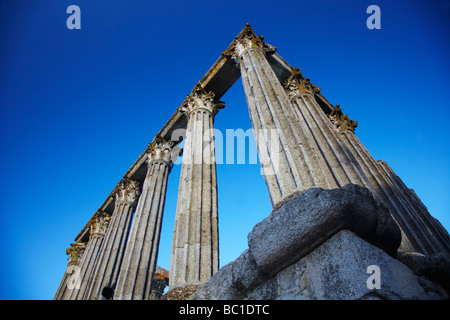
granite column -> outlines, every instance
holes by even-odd
[[[81,282],[79,288],[72,289],[70,294],[67,298],[67,300],[82,300],[87,288],[87,285],[93,272],[103,240],[111,218],[112,217],[102,210],[96,212],[96,213],[89,223],[90,225],[90,236],[80,263],[80,280]]]
[[[196,86],[179,110],[187,116],[188,120],[181,172],[173,239],[170,275],[170,289],[177,287],[189,285],[197,285],[208,281],[219,267],[217,185],[215,151],[213,126],[214,118],[219,109],[224,107],[224,102],[215,101],[213,92],[207,93],[202,87]]]
[[[314,187],[335,188],[343,184],[340,179],[345,177],[345,172],[337,176],[329,173],[333,166],[337,168],[336,160],[332,162],[328,162],[319,146],[321,140],[315,136],[316,132],[310,125],[298,109],[293,106],[288,95],[272,69],[266,57],[274,52],[275,48],[265,43],[262,36],[256,36],[248,25],[239,38],[235,39],[233,43],[224,54],[239,63],[241,75],[262,169],[262,173],[269,190],[272,206],[275,207],[283,202],[283,200],[295,193],[299,193]]]

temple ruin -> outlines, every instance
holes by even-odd
[[[338,105],[332,105],[299,69],[289,64],[247,24],[195,86],[190,93],[123,176],[103,203],[75,238],[67,252],[69,256],[68,265],[54,300],[73,300],[246,299],[448,299],[448,257],[450,250],[450,237],[444,227],[432,216],[413,190],[407,187],[386,162],[374,159],[355,134],[357,122],[349,118]],[[218,202],[214,138],[214,119],[226,105],[220,99],[239,78],[242,80],[263,174],[270,196],[273,211],[248,234],[249,248],[236,260],[219,269]],[[183,153],[169,272],[156,265],[168,179],[174,162]],[[366,282],[368,265],[379,266],[382,276],[381,289],[371,288]],[[176,134],[181,128],[186,135]],[[184,140],[184,149],[178,147]],[[163,295],[166,284],[169,290]]]

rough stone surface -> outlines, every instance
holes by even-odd
[[[415,253],[403,253],[399,252],[397,256],[398,260],[406,265],[417,275],[433,282],[436,282],[450,292],[450,255],[445,253],[441,253],[430,255],[426,255]]]
[[[362,239],[353,232],[343,229],[309,254],[271,277],[265,277],[263,282],[253,280],[251,285],[244,289],[240,284],[241,280],[233,277],[237,269],[242,274],[256,275],[258,271],[254,270],[255,266],[245,262],[251,259],[247,250],[239,258],[219,270],[212,278],[210,282],[201,286],[190,298],[194,300],[212,299],[225,300],[245,299],[268,300],[375,300],[379,299],[398,300],[422,300],[449,299],[447,293],[439,286],[417,276],[405,265],[388,255],[384,251]],[[372,265],[380,267],[380,289],[368,288],[367,281],[371,274],[367,272],[367,268]],[[242,270],[246,265],[250,270]]]
[[[253,258],[249,252],[249,250],[245,250],[236,260],[232,273],[236,288],[245,293],[251,291],[253,288],[269,279],[269,276],[260,270]]]
[[[419,282],[417,276],[403,264],[389,256],[385,252],[363,240],[352,232],[345,230],[338,233],[317,249],[276,275],[277,280],[282,289],[279,299],[292,298],[328,300],[348,300],[373,298],[388,299],[435,299],[438,295],[429,295]],[[368,289],[367,281],[371,273],[367,273],[368,267],[372,265],[378,266],[380,270],[380,289]]]
[[[193,295],[193,299],[207,300],[214,299],[224,300],[241,299],[246,299],[247,296],[252,293],[253,289],[260,285],[262,286],[256,295],[264,296],[264,286],[265,282],[269,281],[270,277],[260,270],[251,256],[248,250],[245,250],[236,260],[224,266],[213,276],[209,282],[201,286],[201,290]]]
[[[160,299],[161,300],[186,300],[197,290],[200,285],[186,285],[188,286],[178,287],[174,288],[165,293]]]
[[[368,189],[357,185],[348,185],[342,188],[327,190],[315,187],[293,197],[280,208],[255,226],[248,236],[249,250],[259,267],[267,274],[273,275],[313,250],[339,231],[345,229],[353,231],[364,239],[371,242],[380,247],[390,254],[394,256],[401,240],[400,231],[394,220],[390,216],[386,208],[379,204]]]

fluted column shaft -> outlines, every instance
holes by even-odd
[[[325,149],[321,146],[329,143],[317,123],[312,119],[311,110],[307,111],[302,106],[294,106],[282,85],[279,81],[266,58],[265,54],[271,51],[271,47],[266,44],[249,29],[242,38],[235,40],[234,51],[226,54],[234,54],[234,58],[240,62],[241,75],[261,163],[264,177],[270,194],[272,205],[275,206],[287,197],[297,192],[301,192],[313,187],[334,188],[347,184],[351,181],[350,177],[355,180],[360,179],[354,168],[350,172],[346,172],[341,166],[336,156],[326,158],[324,152],[332,153],[337,150]]]
[[[303,126],[302,135],[306,136],[320,156],[318,158],[325,174],[333,179],[334,183],[331,187],[342,187],[349,183],[363,185],[372,190],[373,189],[360,165],[348,148],[330,121],[315,100],[314,94],[321,89],[309,83],[309,79],[305,79],[296,68],[290,77],[285,83],[285,88],[287,93],[296,112],[299,123]]]
[[[123,261],[120,270],[116,289],[114,295],[114,300],[146,300],[150,299],[154,271],[155,271],[158,253],[161,229],[167,186],[168,176],[172,166],[171,156],[173,143],[167,142],[158,137],[150,146],[150,150],[148,154],[148,171],[143,185],[142,192],[137,205],[135,216],[131,229]]]
[[[102,211],[98,211],[91,221],[90,230],[90,237],[85,250],[81,259],[80,266],[80,274],[81,284],[79,289],[75,288],[70,291],[72,291],[67,299],[70,300],[81,300],[83,297],[87,287],[89,280],[92,275],[95,264],[110,220],[110,216]]]
[[[114,289],[116,286],[120,268],[124,255],[126,242],[129,234],[131,222],[136,205],[137,200],[139,196],[139,183],[135,181],[126,178],[119,183],[117,191],[115,195],[115,208],[111,219],[110,226],[107,231],[103,242],[98,261],[84,298],[85,299],[102,299],[102,290],[106,287]]]
[[[402,180],[398,177],[390,166],[386,162],[378,160],[377,163],[385,173],[389,179],[396,194],[396,196],[403,200],[405,206],[409,209],[410,217],[421,230],[420,239],[421,242],[427,242],[429,253],[446,252],[450,252],[450,238],[448,233],[437,220],[432,217],[421,201],[413,191],[406,187]]]
[[[188,120],[181,172],[178,197],[174,232],[172,246],[172,252],[170,274],[170,289],[190,284],[199,284],[209,281],[210,277],[219,269],[217,186],[215,151],[213,128],[213,119],[219,108],[223,108],[223,103],[215,101],[213,93],[207,93],[200,87],[196,87],[179,111],[187,114]]]
[[[382,200],[389,209],[392,216],[402,230],[402,242],[400,248],[401,251],[416,251],[426,253],[428,252],[427,248],[420,240],[421,229],[410,217],[410,213],[403,202],[397,197],[386,175],[380,168],[372,157],[353,132],[343,130],[341,136],[344,141],[362,167],[371,184],[375,190],[374,194],[378,199]]]
[[[338,104],[336,107],[332,107],[332,112],[327,115],[323,112],[316,113],[322,118],[328,120],[323,123],[323,128],[331,126],[331,132],[335,137],[339,144],[346,152],[353,163],[357,164],[358,171],[363,173],[358,175],[362,178],[360,183],[353,179],[350,179],[351,183],[355,183],[360,184],[370,189],[378,199],[382,201],[389,209],[394,219],[402,230],[402,243],[400,247],[400,251],[416,251],[424,253],[431,253],[439,251],[442,247],[433,238],[431,230],[426,227],[427,223],[423,215],[418,213],[417,208],[413,201],[408,200],[408,192],[403,191],[392,173],[374,160],[370,154],[354,133],[354,129],[356,123],[343,114]],[[321,110],[310,89],[308,94],[302,94],[305,105],[309,105],[309,108]],[[294,102],[299,106],[303,103],[297,100]],[[345,165],[345,161],[340,160],[339,163]],[[352,171],[346,170],[347,173]]]
[[[272,71],[265,58],[262,50],[253,48],[243,52],[240,65],[242,80],[245,92],[256,143],[262,169],[262,173],[267,184],[272,205],[274,206],[284,198],[298,190],[302,191],[308,185],[313,186],[312,176],[307,174],[311,170],[298,170],[297,164],[307,164],[304,160],[292,154],[294,149],[289,150],[289,145],[287,140],[294,137],[289,127],[283,110],[288,109],[288,102],[281,87],[273,78]]]

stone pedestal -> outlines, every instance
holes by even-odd
[[[232,300],[240,299],[269,300],[301,300],[310,299],[317,300],[412,299],[449,299],[448,293],[438,284],[417,276],[406,266],[397,260],[394,253],[400,242],[400,230],[384,207],[377,202],[368,189],[355,185],[349,185],[335,190],[312,189],[295,196],[261,222],[257,224],[249,235],[249,249],[243,252],[239,258],[223,267],[208,282],[197,289],[190,299],[197,300],[207,299]]]
[[[202,285],[200,284],[195,285],[191,284],[193,285],[187,285],[175,287],[176,288],[171,289],[161,297],[161,300],[188,300],[193,293]]]

